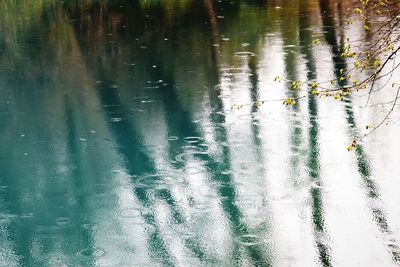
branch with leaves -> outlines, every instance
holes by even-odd
[[[252,105],[260,106],[267,102],[276,101],[280,101],[286,106],[293,106],[297,104],[299,100],[310,96],[324,98],[330,97],[336,100],[342,101],[357,92],[366,91],[367,99],[365,107],[369,104],[372,94],[385,88],[390,88],[389,83],[391,83],[391,87],[398,89],[395,98],[388,103],[392,105],[381,122],[374,126],[368,125],[365,127],[368,132],[361,136],[356,136],[353,141],[347,149],[350,151],[357,145],[357,142],[372,134],[381,126],[388,123],[389,117],[394,110],[398,102],[400,86],[399,81],[395,80],[393,74],[400,67],[400,63],[395,62],[400,50],[400,1],[396,0],[357,0],[346,12],[348,25],[359,23],[365,33],[363,37],[353,40],[349,37],[345,38],[346,42],[338,47],[340,54],[340,60],[346,66],[351,66],[351,68],[344,67],[340,69],[335,78],[327,81],[307,81],[292,80],[285,77],[277,76],[274,81],[280,83],[284,83],[290,90],[298,92],[296,97],[289,97],[284,99],[268,100],[261,100],[251,103],[243,105],[233,105],[231,109],[241,109],[243,106]],[[313,42],[314,46],[322,45],[322,41],[316,38]],[[387,79],[383,84],[376,89],[378,82],[386,78]]]

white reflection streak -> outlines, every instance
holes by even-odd
[[[3,266],[17,266],[19,260],[17,255],[15,255],[14,248],[15,244],[13,244],[12,240],[12,235],[9,231],[7,225],[12,219],[13,218],[7,218],[7,215],[3,214],[0,214],[0,242],[2,245],[0,248],[0,263],[5,265]],[[7,210],[5,205],[3,199],[0,198],[0,205],[1,209],[0,210],[5,211]]]
[[[398,136],[400,136],[400,127],[389,120],[388,125],[384,125],[371,136],[366,141],[364,146],[371,160],[371,166],[374,166],[374,179],[381,193],[380,197],[382,202],[385,203],[385,209],[387,221],[393,233],[394,239],[399,243],[400,237],[400,227],[398,223],[400,220],[400,212],[398,207],[400,206],[400,193],[398,195],[400,166],[398,163],[399,159],[400,144]],[[385,88],[371,97],[370,105],[376,105],[360,111],[360,116],[364,119],[360,123],[361,126],[369,124],[376,125],[381,121],[390,107],[388,104],[384,109],[379,103],[384,103],[393,100],[397,91],[391,87],[389,83]],[[390,117],[395,123],[400,115],[400,110],[398,106]],[[397,69],[392,77],[400,77],[400,69]],[[365,98],[356,102],[359,103],[365,103]],[[378,83],[377,87],[381,87]],[[387,240],[385,242],[391,242]],[[388,239],[388,237],[383,238]]]
[[[266,254],[262,257],[267,257],[267,251],[264,250],[265,246],[266,238],[264,230],[260,231],[260,227],[264,228],[268,222],[267,213],[265,209],[265,186],[263,174],[263,167],[260,163],[260,159],[257,156],[254,138],[257,138],[252,131],[252,117],[251,110],[252,106],[248,105],[252,100],[250,95],[251,89],[250,75],[253,75],[249,68],[249,64],[250,56],[235,58],[238,62],[238,66],[233,66],[223,69],[221,80],[221,93],[224,110],[229,111],[225,113],[227,136],[225,145],[229,147],[230,151],[230,171],[233,179],[232,184],[236,194],[234,204],[240,212],[240,219],[246,227],[246,235],[256,237],[256,246],[262,247],[261,252]],[[241,243],[241,236],[234,236],[235,241]],[[232,105],[239,106],[243,104],[245,105],[237,110],[233,106],[230,112]]]
[[[314,245],[309,204],[304,206],[308,191],[304,188],[298,186],[294,187],[294,181],[300,179],[291,175],[288,159],[292,152],[289,144],[291,133],[291,122],[288,118],[290,111],[282,105],[281,101],[266,102],[261,108],[260,111],[263,115],[260,120],[260,125],[265,154],[268,155],[264,164],[267,169],[267,174],[266,179],[269,186],[271,215],[273,220],[272,239],[275,255],[274,259],[277,265],[290,265],[295,263],[301,266],[312,266],[316,264],[317,255]],[[285,70],[283,59],[284,55],[281,43],[278,39],[273,38],[270,44],[265,46],[259,68],[260,78],[260,99],[282,99],[286,97],[286,89],[283,83],[274,83],[274,77],[284,73],[276,73],[276,70]],[[305,175],[302,171],[299,175]],[[266,44],[270,41],[266,39]],[[273,66],[269,63],[274,62]]]
[[[374,265],[391,266],[387,251],[377,238],[379,231],[371,219],[371,213],[368,209],[361,183],[360,176],[354,153],[349,153],[346,149],[352,138],[349,133],[349,125],[345,122],[349,115],[345,111],[348,104],[329,99],[319,100],[319,111],[320,137],[320,155],[322,184],[324,185],[325,223],[329,238],[333,262],[346,265]],[[319,79],[324,81],[334,79],[334,62],[323,62],[321,58],[332,58],[329,47],[321,47],[314,51],[319,55],[316,59],[317,70]],[[355,104],[353,96],[352,108],[356,111]],[[358,35],[353,30],[351,36]]]
[[[118,203],[117,211],[119,210],[121,214],[117,214],[120,227],[118,237],[123,239],[119,243],[125,243],[125,249],[118,248],[115,253],[121,254],[115,257],[122,261],[122,264],[132,263],[139,264],[147,264],[151,262],[150,256],[150,252],[148,251],[149,237],[146,231],[146,223],[143,217],[147,210],[136,198],[133,193],[134,187],[131,181],[132,178],[124,171],[115,174],[114,179],[118,180],[119,184],[115,186],[115,191]],[[100,235],[110,238],[109,233],[104,233]]]
[[[168,142],[168,127],[166,123],[165,110],[161,108],[158,110],[153,110],[154,114],[149,115],[152,119],[151,126],[145,121],[139,122],[137,129],[142,129],[142,135],[150,156],[154,160],[157,170],[162,176],[171,174],[174,179],[167,184],[168,188],[174,201],[174,205],[184,218],[183,224],[177,224],[173,221],[171,211],[169,206],[158,202],[154,204],[157,223],[158,223],[163,237],[168,241],[166,244],[176,260],[180,265],[185,265],[189,262],[197,262],[201,259],[195,257],[185,244],[187,238],[194,238],[194,235],[202,237],[200,238],[196,237],[196,242],[199,242],[200,248],[206,250],[205,253],[212,254],[218,253],[220,255],[206,255],[209,257],[213,257],[217,256],[222,259],[226,256],[223,249],[226,237],[223,236],[228,232],[224,229],[226,224],[221,216],[223,212],[217,201],[218,197],[217,190],[208,179],[206,167],[204,166],[205,162],[195,157],[196,149],[188,147],[183,147],[182,153],[187,153],[183,160],[184,168],[178,169],[172,165],[168,150],[170,145]],[[203,133],[208,131],[208,129],[202,129]],[[188,255],[193,255],[189,260]],[[184,142],[184,140],[178,140],[177,141]],[[194,204],[190,204],[192,200]]]
[[[94,255],[96,264],[101,265],[109,265],[112,263],[119,262],[123,265],[129,262],[150,262],[146,244],[148,237],[144,229],[145,223],[139,212],[144,208],[134,196],[132,192],[131,178],[123,166],[123,160],[114,149],[118,145],[114,145],[112,150],[106,145],[98,144],[97,149],[101,155],[107,155],[105,161],[122,165],[107,169],[114,164],[101,165],[105,169],[90,169],[97,164],[99,164],[99,159],[89,156],[82,162],[91,162],[87,167],[90,173],[89,177],[100,177],[103,172],[110,172],[111,179],[106,179],[109,183],[103,186],[112,190],[109,194],[113,193],[116,198],[112,208],[100,207],[101,203],[96,202],[91,205],[99,207],[103,211],[92,218],[95,223],[92,237],[94,241],[94,253],[105,254],[98,257]],[[91,117],[90,123],[82,123],[88,127],[84,132],[90,132],[89,129],[96,129],[97,133],[112,140],[112,138],[106,123],[107,118],[95,118]],[[92,114],[99,117],[97,112],[83,111],[82,114]],[[92,94],[89,98],[97,104],[98,98]],[[119,170],[112,173],[110,169]],[[84,115],[76,117],[86,117]],[[110,199],[114,200],[112,196]]]

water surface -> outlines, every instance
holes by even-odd
[[[394,266],[400,262],[400,216],[399,113],[397,108],[390,121],[351,152],[345,149],[356,135],[364,132],[366,124],[377,125],[391,106],[383,104],[394,97],[394,90],[381,90],[375,94],[367,108],[365,93],[354,95],[342,101],[294,92],[284,83],[273,82],[276,75],[307,81],[336,79],[341,68],[351,68],[340,56],[340,47],[346,35],[364,35],[357,25],[345,26],[344,10],[341,1],[265,1],[259,0],[235,1],[24,1],[2,0],[0,8],[0,266]],[[304,95],[295,107],[282,106],[282,99]],[[316,38],[321,39],[321,45],[312,45]],[[239,109],[232,109],[233,105],[244,105]]]

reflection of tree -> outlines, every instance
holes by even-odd
[[[340,56],[342,52],[341,47],[338,43],[337,40],[336,28],[333,15],[330,4],[330,1],[324,0],[319,1],[323,25],[325,28],[324,35],[327,42],[331,48],[332,57],[334,64],[334,68],[337,79],[342,76],[341,69],[346,70],[347,66],[345,60]],[[356,159],[359,173],[363,181],[367,196],[371,203],[376,201],[381,202],[379,190],[372,177],[370,165],[366,154],[362,145],[360,144],[356,146]],[[385,212],[380,208],[375,205],[370,204],[370,208],[375,221],[376,221],[379,229],[384,236],[389,238],[391,243],[386,245],[392,256],[392,259],[396,262],[400,262],[400,249],[394,239],[393,234],[387,222]],[[350,96],[349,96],[344,99],[347,124],[349,128],[349,132],[353,135],[358,132],[354,113],[352,100]],[[348,81],[344,80],[343,85]],[[342,35],[342,40],[344,39]]]
[[[300,46],[300,53],[306,57],[307,78],[310,82],[315,79],[316,68],[313,56],[310,51],[311,37],[311,32],[309,31],[310,23],[310,15],[308,11],[309,3],[295,2],[300,6],[292,7],[295,11],[299,10],[299,14],[293,15],[292,10],[288,10],[286,15],[283,20],[285,23],[283,28],[281,29],[285,54],[285,74],[289,80],[298,80],[297,71],[298,62],[297,50]],[[308,133],[309,143],[310,147],[306,150],[309,152],[306,164],[308,168],[311,181],[312,217],[312,221],[316,245],[321,263],[325,266],[331,266],[329,252],[329,248],[322,238],[325,234],[324,214],[321,191],[320,186],[314,186],[320,183],[319,165],[318,136],[319,126],[317,121],[318,117],[318,107],[314,96],[309,95],[308,100],[308,110],[310,125]],[[301,148],[303,138],[302,122],[300,118],[300,106],[296,104],[293,108],[295,112],[290,119],[292,127],[293,125],[292,133],[290,138],[292,155],[290,160],[292,169],[298,174],[299,168],[302,158],[301,153],[297,153]],[[288,97],[295,99],[299,97],[297,92],[289,88]]]
[[[193,136],[203,137],[201,130],[193,121],[193,115],[181,104],[182,95],[176,90],[175,74],[173,69],[167,66],[176,66],[179,62],[175,62],[174,55],[178,52],[167,50],[162,57],[157,50],[161,40],[151,32],[146,34],[146,50],[142,53],[135,53],[135,46],[127,45],[128,39],[122,38],[120,46],[118,50],[130,55],[137,55],[129,60],[142,63],[137,69],[139,80],[134,84],[145,84],[146,80],[155,81],[161,79],[166,85],[153,90],[154,96],[164,109],[166,123],[169,135],[179,137],[169,148],[169,159],[172,163],[179,153],[184,153],[184,137]],[[120,97],[117,92],[105,87],[99,91],[102,104],[105,108],[110,128],[117,143],[118,150],[125,162],[129,174],[138,177],[150,173],[156,173],[156,166],[150,154],[141,142],[141,137],[136,130],[138,124],[132,116],[128,116],[130,103],[126,101],[133,96],[136,92],[125,92]],[[236,190],[231,175],[223,175],[218,173],[230,171],[228,148],[223,147],[223,163],[207,155],[203,156],[195,155],[195,159],[205,165],[207,170],[214,170],[207,174],[213,182],[225,184],[219,190],[223,209],[232,228],[232,241],[251,232],[241,219],[241,213],[236,204]],[[103,63],[99,61],[93,65],[93,69],[102,69],[95,75],[101,77],[110,77],[109,80],[103,80],[103,84],[107,84],[114,80],[118,79],[119,75],[114,75],[115,67],[122,62],[117,54],[114,59]],[[179,210],[179,204],[175,202],[174,197],[168,189],[163,189],[162,192],[158,192],[156,197],[165,201],[172,212],[177,225],[186,223]],[[153,211],[145,217],[146,224],[151,224],[154,219],[154,200],[147,198],[151,190],[139,187],[134,189],[135,197],[146,207]],[[198,259],[212,259],[199,240],[191,239],[184,243]],[[267,262],[263,255],[262,249],[254,246],[244,248],[250,258],[257,264]],[[167,243],[163,239],[161,230],[155,230],[149,245],[149,250],[156,248],[156,244]],[[168,251],[168,247],[160,248],[159,254],[167,253],[162,263],[173,262],[173,256]],[[233,254],[239,256],[240,246],[236,241],[233,245],[235,248]],[[162,24],[162,20],[154,21],[152,26],[155,30]],[[176,162],[173,167],[179,170],[185,168],[182,163]],[[108,52],[99,45],[98,49],[104,52],[103,58],[109,58]],[[111,120],[115,116],[123,119],[119,122],[112,124]],[[179,40],[184,38],[175,33],[174,39]],[[217,134],[222,141],[226,141],[224,135]],[[152,69],[152,64],[157,65],[156,69]],[[132,181],[133,187],[135,187],[135,180]],[[140,29],[142,25],[134,25]],[[168,26],[164,30],[169,31]],[[129,83],[129,79],[124,80]],[[219,98],[215,97],[212,101]]]
[[[284,52],[284,58],[285,72],[289,80],[297,80],[297,73],[298,75],[297,66],[298,66],[297,62],[298,36],[297,37],[298,29],[298,24],[297,17],[292,14],[293,11],[289,8],[298,8],[293,6],[299,3],[297,1],[289,4],[288,13],[282,13],[282,19],[285,23],[281,29],[283,42]],[[300,149],[302,137],[302,122],[299,117],[299,113],[300,109],[299,105],[295,105],[292,109],[296,112],[290,114],[289,120],[292,127],[290,139],[291,146],[291,150],[293,153],[290,158],[291,167],[297,174],[300,169],[299,169],[301,157],[300,158],[299,153],[294,153]],[[287,89],[287,95],[292,98],[297,98],[298,94],[295,90]]]
[[[230,223],[233,237],[237,239],[246,235],[251,234],[251,230],[242,219],[242,213],[236,204],[236,188],[233,175],[232,158],[232,152],[230,147],[221,144],[228,144],[228,135],[226,127],[218,127],[225,124],[226,118],[224,111],[224,105],[220,97],[221,92],[212,90],[210,95],[211,105],[211,109],[219,112],[220,116],[214,116],[217,114],[211,114],[210,118],[214,129],[219,129],[216,136],[217,140],[221,147],[222,158],[218,161],[208,156],[207,165],[208,169],[217,171],[212,173],[213,180],[224,185],[219,187],[219,193],[221,197],[222,206]],[[271,259],[267,257],[262,245],[247,246],[246,251],[255,265],[262,266],[271,264]],[[257,98],[258,80],[256,66],[258,62],[254,59],[247,57],[246,59],[251,70],[250,76],[251,82],[251,96],[252,100]],[[217,37],[218,33],[218,26],[212,2],[206,0],[205,3],[207,9],[210,22],[213,43],[219,44]],[[255,139],[257,149],[259,149],[260,142],[258,132],[258,127],[256,123],[252,123],[253,136]],[[234,244],[234,249],[233,254],[239,261],[240,247],[238,244]],[[223,67],[220,61],[216,59],[217,71],[217,77],[220,77],[219,72],[219,67]],[[217,57],[221,52],[218,46],[216,50]],[[262,156],[261,152],[258,151],[261,158]]]
[[[91,228],[81,228],[81,223],[91,223],[93,217],[86,213],[90,200],[81,194],[96,181],[83,179],[90,173],[90,177],[95,178],[98,173],[86,165],[81,165],[80,159],[85,158],[86,154],[80,143],[78,133],[83,131],[81,122],[86,118],[80,116],[89,106],[78,106],[76,98],[87,104],[96,102],[87,85],[87,78],[83,63],[75,60],[80,52],[72,28],[60,17],[50,35],[50,39],[42,38],[35,40],[35,46],[42,47],[44,43],[48,49],[31,58],[27,56],[23,62],[13,62],[19,74],[9,73],[9,77],[17,77],[17,84],[12,78],[5,81],[9,92],[8,98],[15,104],[7,114],[14,117],[12,126],[6,120],[3,125],[9,125],[13,136],[12,142],[0,143],[3,152],[9,149],[15,156],[7,157],[0,164],[3,171],[2,181],[9,185],[5,197],[9,212],[15,216],[8,227],[14,242],[13,249],[21,264],[32,265],[43,265],[55,258],[54,247],[62,249],[65,257],[74,256],[76,263],[83,264],[93,261],[92,255],[82,258],[79,250],[94,251],[93,232]],[[53,81],[59,81],[67,72],[69,77],[63,80],[65,88],[79,85],[87,95],[77,97],[81,92],[70,92],[53,89]],[[61,77],[59,65],[68,64],[77,66],[71,71],[63,70]],[[65,172],[57,173],[67,159],[71,165]],[[40,68],[43,59],[53,58],[46,63],[51,63],[53,68],[48,67]],[[7,49],[5,53],[11,59],[16,49]],[[70,48],[62,53],[55,52],[60,46]],[[23,158],[18,157],[25,151],[30,152]],[[99,119],[93,116],[89,119],[95,123]],[[20,133],[24,133],[25,138],[18,140]],[[58,226],[64,219],[67,226]],[[71,263],[72,257],[64,260]],[[47,234],[41,232],[47,227]],[[21,55],[25,55],[25,51],[20,50]],[[16,166],[17,162],[25,167]],[[52,116],[47,115],[50,109]],[[59,38],[61,34],[65,38]],[[19,48],[17,42],[15,48]],[[90,159],[86,163],[90,165]],[[52,179],[56,175],[58,179]]]
[[[318,106],[315,95],[308,94],[308,108],[310,125],[308,133],[310,147],[308,149],[309,152],[307,165],[311,180],[316,186],[311,186],[312,206],[312,215],[314,227],[316,242],[319,253],[320,262],[325,266],[331,266],[330,251],[328,245],[320,238],[325,236],[326,232],[324,220],[324,212],[322,194],[322,187],[318,186],[321,182],[319,169],[320,171],[319,146],[318,141],[319,135],[318,112]],[[299,26],[299,37],[300,53],[304,55],[306,59],[307,75],[307,79],[309,83],[317,79],[316,74],[317,71],[314,57],[312,53],[312,33],[310,29],[311,25],[310,20],[310,15],[308,11],[309,5],[302,2],[300,3]]]
[[[123,108],[115,91],[105,88],[100,91],[100,98],[108,116],[109,127],[112,131],[118,150],[124,161],[124,165],[129,174],[133,177],[133,184],[135,184],[135,177],[139,177],[142,175],[155,173],[155,168],[153,160],[147,154],[147,152],[140,141],[141,139],[136,132],[129,119],[126,115],[129,112]],[[149,197],[147,188],[134,187],[133,191],[136,197],[144,207],[148,207],[151,211],[144,216],[145,222],[149,225],[153,225],[153,230],[150,230],[148,244],[149,251],[153,254],[152,258],[165,265],[173,265],[173,258],[169,252],[158,225],[153,223],[156,221],[155,216],[155,212],[153,208],[153,201]],[[174,204],[169,191],[164,190],[161,194],[168,204],[174,209]],[[111,119],[116,115],[122,119],[117,123],[113,123]],[[155,179],[160,178],[155,176]],[[176,213],[178,217],[180,216]]]
[[[106,215],[85,214],[95,202],[88,193],[93,183],[105,183],[108,190],[112,191],[114,182],[101,172],[110,169],[112,164],[100,166],[93,153],[106,154],[105,159],[112,161],[111,154],[116,153],[116,164],[121,164],[131,177],[130,184],[133,197],[146,212],[139,216],[145,223],[147,250],[157,264],[174,265],[178,260],[170,245],[165,228],[157,223],[157,204],[162,203],[168,212],[174,228],[185,227],[190,223],[173,190],[164,181],[157,164],[160,154],[154,153],[147,146],[145,133],[142,121],[166,124],[166,137],[178,137],[174,142],[169,142],[165,154],[169,168],[182,176],[188,163],[175,160],[179,154],[189,152],[184,138],[191,136],[206,138],[201,123],[194,122],[198,114],[199,99],[208,98],[202,114],[211,121],[217,144],[216,152],[197,147],[194,154],[191,159],[203,167],[208,180],[207,188],[215,189],[222,217],[228,221],[229,240],[233,241],[260,230],[246,220],[246,211],[242,206],[235,175],[235,149],[229,146],[230,133],[225,124],[227,116],[219,88],[208,89],[219,83],[221,65],[232,66],[232,52],[241,51],[241,41],[250,42],[249,51],[256,45],[264,46],[260,41],[266,30],[254,26],[268,24],[269,30],[275,27],[271,21],[276,19],[274,9],[265,10],[270,15],[262,17],[263,11],[242,11],[242,5],[263,6],[264,0],[232,1],[173,1],[68,1],[63,4],[50,1],[25,1],[23,6],[16,1],[8,0],[0,3],[1,32],[5,37],[0,39],[1,69],[16,65],[17,76],[8,70],[1,77],[0,82],[15,90],[7,90],[11,100],[12,109],[20,112],[35,111],[42,121],[25,116],[22,127],[19,114],[5,115],[2,107],[0,118],[2,124],[0,146],[2,151],[7,151],[15,139],[15,129],[32,129],[32,134],[51,140],[42,144],[38,150],[47,156],[36,156],[27,168],[33,176],[40,176],[34,166],[41,166],[42,180],[29,180],[26,173],[14,164],[16,160],[29,163],[17,157],[0,157],[0,178],[11,188],[26,188],[20,192],[7,192],[0,196],[5,204],[0,210],[15,214],[21,214],[31,193],[44,195],[42,200],[33,200],[30,207],[37,209],[46,208],[43,221],[28,219],[10,226],[7,235],[15,237],[13,249],[23,262],[35,264],[31,249],[33,243],[40,244],[49,258],[55,245],[64,253],[73,255],[83,245],[89,255],[83,262],[95,262],[96,243],[94,229],[81,227],[83,222],[90,224],[107,216],[114,216],[119,203],[114,203]],[[311,181],[318,185],[320,178],[318,107],[315,97],[310,95],[308,99],[309,130],[303,133],[299,107],[294,107],[289,116],[292,127],[290,161],[292,170],[299,172],[301,160],[306,160]],[[292,16],[297,10],[285,16],[282,32],[284,41],[286,72],[293,79],[297,78],[298,55],[297,40],[299,29],[309,28],[311,23],[308,16]],[[239,261],[247,257],[251,264],[263,266],[271,264],[268,244],[245,246],[236,241],[229,245],[230,255]],[[72,223],[66,231],[53,230],[59,236],[37,241],[36,229],[42,221],[50,224],[63,214],[58,208],[72,198],[75,204],[66,208]],[[179,238],[188,253],[199,261],[220,263],[210,245],[197,236]],[[379,191],[371,178],[370,167],[361,146],[356,148],[357,162],[369,198],[379,200]],[[321,236],[325,233],[323,201],[320,188],[311,188],[314,235]],[[255,115],[259,110],[256,104],[252,108],[250,150],[256,154],[255,165],[265,161],[260,136],[261,129]],[[249,56],[239,62],[249,68],[250,98],[253,103],[259,102],[258,58]],[[299,36],[300,52],[307,60],[307,80],[314,81],[316,69],[313,55],[308,48],[311,43],[311,32],[302,30]],[[345,63],[341,61],[333,22],[323,16],[323,21],[327,28],[324,36],[331,45],[337,78]],[[100,127],[111,146],[103,145],[99,140],[89,153],[80,139],[94,125]],[[391,235],[383,210],[370,208],[382,232]],[[331,265],[328,246],[316,238],[320,261],[326,266]],[[140,112],[135,97],[144,95],[155,101]],[[355,123],[350,99],[346,99],[349,129],[355,131]],[[163,184],[162,188],[152,189],[137,180],[153,173],[151,184]],[[72,166],[63,176],[48,171],[66,162]],[[305,136],[310,140],[306,159],[298,153]],[[10,8],[23,10],[14,21],[4,11]],[[243,29],[247,30],[246,40],[235,39]],[[220,42],[220,33],[232,38],[229,43]],[[45,93],[39,93],[29,89],[32,84],[42,88]],[[94,77],[103,83],[94,91]],[[68,241],[61,245],[57,244],[61,234]],[[53,176],[60,178],[58,187],[54,185]],[[25,148],[12,145],[13,150],[20,152]],[[199,88],[199,79],[205,84],[207,89]],[[48,194],[54,190],[61,194],[55,197]],[[115,83],[120,86],[119,90],[108,86]],[[394,246],[391,251],[394,258],[398,248]],[[148,81],[154,88],[144,89]],[[32,47],[37,48],[36,54],[28,50]],[[32,41],[28,46],[22,37]],[[188,188],[188,195],[197,193]],[[47,130],[50,124],[55,130]],[[226,15],[220,20],[217,15]],[[80,229],[72,234],[71,229]],[[44,189],[37,186],[44,183]]]

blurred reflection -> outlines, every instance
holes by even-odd
[[[339,55],[346,28],[336,25],[335,18],[342,16],[344,7],[327,1],[202,1],[21,1],[4,0],[0,4],[0,124],[0,265],[13,266],[155,266],[215,265],[220,266],[318,265],[331,266],[345,263],[352,258],[343,242],[354,225],[361,224],[349,243],[370,246],[351,249],[355,256],[372,250],[376,265],[389,265],[399,261],[397,241],[400,235],[394,223],[399,211],[390,208],[396,193],[386,189],[398,186],[396,178],[378,182],[374,178],[383,175],[394,177],[395,164],[384,165],[380,159],[366,156],[375,153],[362,146],[357,147],[354,160],[350,154],[340,156],[348,141],[357,132],[355,100],[349,98],[331,108],[332,104],[309,94],[293,108],[284,108],[280,99],[302,94],[272,80],[278,74],[292,79],[311,81],[339,76],[346,63]],[[318,50],[312,47],[313,39],[320,33],[327,43]],[[356,221],[347,207],[355,210],[361,221]],[[336,177],[337,165],[346,181]],[[361,177],[361,189],[354,181],[353,176]],[[369,263],[369,254],[359,263]],[[380,237],[373,229],[377,224]],[[232,105],[244,105],[233,110]]]
[[[385,238],[386,238],[390,241],[387,245],[388,249],[391,254],[394,261],[398,263],[400,260],[400,250],[387,222],[385,212],[381,209],[384,205],[380,203],[380,195],[379,190],[372,178],[372,168],[362,145],[358,145],[356,149],[356,162],[359,174],[362,179],[366,191],[366,195],[374,220],[378,225],[379,229]],[[321,14],[326,13],[322,15],[324,28],[326,28],[325,35],[326,40],[331,47],[334,64],[335,75],[338,80],[342,76],[341,69],[346,70],[347,66],[345,60],[339,55],[342,53],[341,48],[344,45],[339,45],[337,41],[337,35],[335,31],[335,27],[334,16],[330,6],[330,1],[320,1]],[[349,132],[353,134],[358,133],[353,106],[351,97],[346,97],[345,102],[345,110]],[[343,24],[343,18],[339,17],[339,24]],[[341,35],[341,40],[345,39],[342,33]],[[339,10],[338,14],[341,14],[341,10]],[[339,8],[342,6],[338,5],[336,6]],[[343,83],[347,83],[346,79]]]
[[[323,266],[332,266],[330,251],[327,241],[326,232],[323,202],[322,185],[320,177],[320,162],[319,139],[318,106],[316,97],[310,93],[308,95],[308,108],[310,125],[308,131],[308,135],[309,143],[307,165],[309,172],[310,179],[313,184],[311,188],[312,202],[312,213],[316,242],[319,253],[319,257]],[[310,6],[301,2],[299,18],[299,33],[300,53],[303,54],[306,60],[307,76],[307,82],[309,83],[318,80],[315,59],[312,48],[312,36],[310,16]]]

